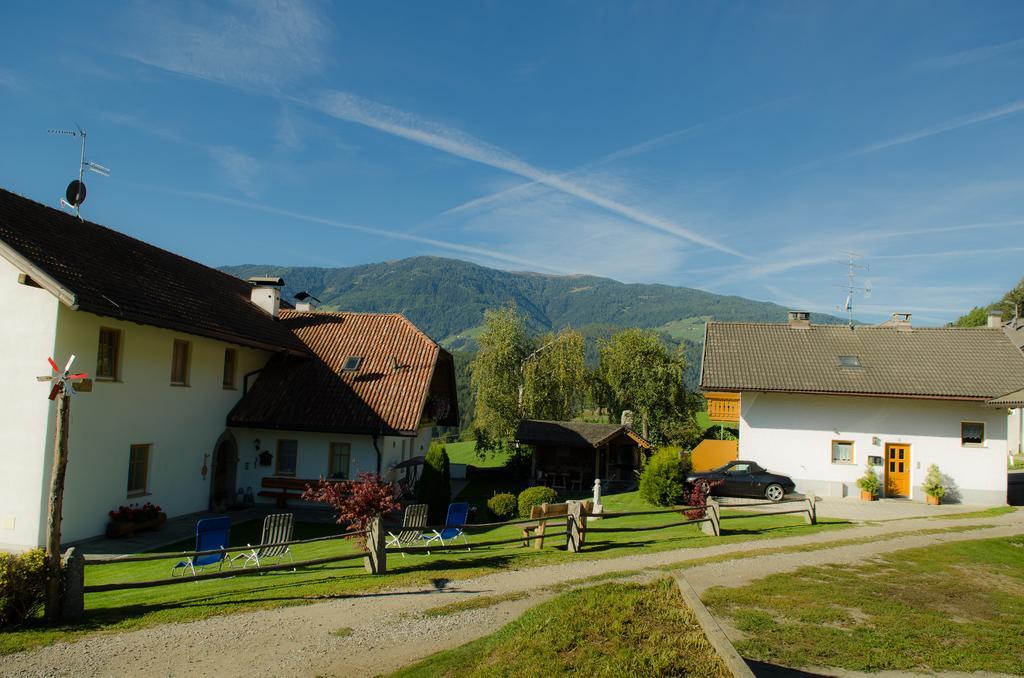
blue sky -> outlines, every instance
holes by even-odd
[[[622,280],[683,285],[828,312],[843,302],[843,250],[861,253],[875,292],[857,305],[857,317],[870,321],[908,310],[922,323],[937,324],[1001,296],[1024,272],[1024,4],[1018,2],[532,3],[352,3],[256,2],[100,3],[5,7],[0,37],[0,186],[54,206],[77,171],[77,143],[45,131],[79,124],[89,132],[89,158],[113,169],[109,179],[90,174],[84,216],[212,265],[247,263],[340,266],[427,254],[457,257],[507,269],[604,275]]]

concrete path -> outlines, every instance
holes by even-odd
[[[436,586],[348,596],[309,605],[232,615],[195,622],[165,625],[128,633],[92,636],[73,644],[62,643],[2,658],[0,675],[28,676],[43,675],[225,675],[244,671],[275,675],[372,675],[397,669],[437,651],[462,644],[493,631],[552,594],[546,587],[611,572],[653,569],[710,557],[855,539],[881,540],[800,553],[774,554],[695,567],[686,572],[698,591],[715,584],[738,585],[772,572],[826,562],[854,562],[887,551],[964,539],[975,539],[1024,533],[1024,511],[991,518],[950,520],[902,520],[793,537],[733,543],[597,560],[572,560],[568,553],[563,563],[494,574],[466,581],[436,581]],[[455,601],[525,591],[527,598],[464,613],[440,617],[423,617],[422,610]],[[920,530],[953,527],[976,527],[968,532],[920,534]],[[347,638],[330,634],[340,628],[352,629]]]

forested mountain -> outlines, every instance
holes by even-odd
[[[787,309],[779,305],[732,296],[718,295],[690,288],[653,284],[627,284],[606,278],[585,275],[563,276],[497,270],[458,260],[435,257],[416,257],[401,260],[343,268],[286,267],[271,265],[228,266],[221,269],[242,278],[257,275],[283,276],[287,284],[282,295],[288,300],[298,291],[307,291],[320,299],[325,309],[402,313],[437,341],[452,349],[473,349],[473,338],[482,323],[484,311],[513,301],[537,332],[571,326],[592,336],[601,336],[622,327],[657,328],[676,340],[701,341],[705,319],[785,322]],[[831,316],[821,316],[818,322],[839,322]]]

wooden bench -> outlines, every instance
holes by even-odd
[[[316,485],[317,481],[288,477],[268,476],[261,479],[262,490],[257,495],[263,497],[275,497],[279,508],[286,507],[288,498],[300,498],[308,485]]]
[[[527,524],[523,527],[522,536],[525,546],[530,546],[530,537],[534,533],[537,538],[533,539],[533,547],[538,550],[542,549],[547,521],[548,519],[561,518],[558,524],[562,527],[565,523],[565,519],[568,514],[568,503],[554,504],[545,503],[531,508],[530,520],[538,520],[537,524]],[[585,515],[591,513],[593,504],[592,500],[583,501],[582,510]]]

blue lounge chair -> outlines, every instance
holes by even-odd
[[[227,548],[229,543],[230,519],[226,516],[199,520],[196,526],[196,551],[200,552]],[[223,566],[227,553],[218,553],[187,558],[176,565],[172,569],[172,576],[184,576],[189,570],[195,577],[197,566],[201,572],[207,566],[218,564],[218,570]]]
[[[431,535],[422,534],[422,539],[426,540],[425,547],[436,541],[440,541],[444,547],[461,536],[469,551],[468,542],[462,528],[466,523],[469,512],[469,506],[467,502],[450,503],[448,510],[444,528],[439,531],[435,529]]]

